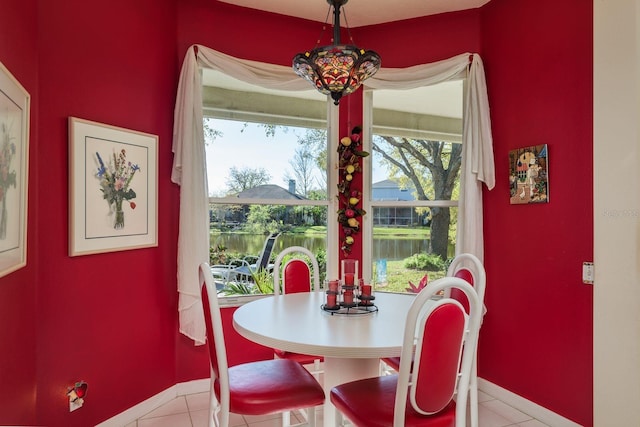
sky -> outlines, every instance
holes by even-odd
[[[298,145],[297,136],[304,134],[304,129],[298,128],[289,128],[288,132],[279,126],[274,137],[267,137],[264,129],[256,125],[239,121],[223,120],[214,120],[215,128],[223,133],[222,137],[218,137],[212,142],[207,143],[206,147],[208,186],[210,195],[224,195],[227,188],[226,182],[228,178],[230,169],[234,166],[238,168],[265,168],[271,176],[270,184],[275,184],[288,189],[288,181],[285,177],[287,172],[293,177],[293,168],[289,163]],[[374,182],[385,179],[384,174],[377,173]]]

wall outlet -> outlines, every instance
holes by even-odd
[[[594,264],[591,262],[583,262],[582,273],[582,277],[583,283],[588,284],[593,284],[594,280]]]
[[[78,398],[72,401],[70,399],[69,404],[69,411],[72,412],[82,407],[84,400],[80,398]]]

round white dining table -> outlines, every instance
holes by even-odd
[[[324,407],[324,427],[334,426],[335,410],[329,400],[329,391],[336,385],[355,380],[379,375],[380,358],[399,356],[401,351],[406,315],[415,295],[376,292],[374,301],[377,311],[363,314],[341,314],[329,312],[322,309],[326,294],[316,292],[281,295],[265,298],[248,303],[237,309],[233,316],[233,324],[238,333],[248,339],[265,346],[293,352],[324,356],[324,388],[326,396]]]

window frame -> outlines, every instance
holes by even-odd
[[[374,208],[387,207],[407,207],[411,208],[422,207],[440,207],[459,208],[460,200],[419,200],[405,201],[373,200],[372,178],[373,168],[370,161],[364,171],[363,188],[363,194],[367,195],[364,199],[363,207],[369,214],[364,216],[362,235],[363,242],[362,267],[362,274],[365,281],[371,282],[373,273],[373,212]],[[373,103],[374,89],[367,88],[364,92],[363,107],[363,146],[365,151],[372,152],[372,143],[374,132],[373,114],[374,110]],[[462,128],[458,134],[450,133],[437,135],[440,141],[463,144]],[[467,78],[460,78],[463,82],[463,94],[467,83]],[[415,130],[406,130],[415,135],[408,135],[419,137]],[[461,167],[460,178],[462,182],[463,167]],[[464,148],[461,154],[464,165]],[[427,131],[424,136],[433,134]],[[460,102],[464,103],[464,94]]]

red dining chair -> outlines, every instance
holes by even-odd
[[[306,408],[308,412],[308,424],[315,427],[315,407],[324,403],[325,397],[322,387],[310,373],[296,361],[272,359],[264,361],[251,362],[229,367],[227,359],[221,316],[215,285],[209,265],[203,262],[199,267],[199,274],[211,368],[210,402],[209,413],[209,426],[228,427],[230,412],[245,415],[264,415],[274,413],[281,413]]]
[[[482,307],[482,317],[486,312],[486,307],[484,307],[484,297],[486,286],[486,273],[483,265],[477,257],[468,253],[464,253],[456,256],[450,265],[447,271],[447,276],[461,278],[473,286],[477,294]],[[470,409],[471,427],[478,427],[479,420],[478,409],[477,363],[477,351],[472,369],[470,384],[470,393],[469,397]],[[455,288],[445,291],[445,296],[458,300],[463,306],[468,314],[468,302],[464,293]],[[400,357],[382,358],[382,361],[386,366],[385,372],[392,370],[398,371],[400,364]]]
[[[482,310],[477,294],[472,286],[462,279],[454,277],[445,277],[431,283],[418,294],[407,315],[404,334],[401,362],[398,373],[360,380],[339,385],[330,391],[330,400],[336,408],[336,425],[342,426],[346,417],[353,425],[360,427],[462,427],[466,425],[466,410],[470,379],[479,332]],[[437,292],[455,288],[464,293],[469,303],[468,315],[460,302],[450,297],[444,297],[439,300],[431,299]]]
[[[319,266],[316,258],[307,248],[299,246],[292,246],[285,249],[279,253],[274,262],[274,295],[304,292],[316,292],[320,290],[319,271]],[[286,351],[278,349],[274,349],[274,357],[278,359],[284,359],[293,360],[303,365],[319,380],[323,370],[321,364],[323,361],[323,356],[310,355]],[[298,258],[292,258],[287,261],[282,269],[282,283],[280,283],[280,272],[282,263],[287,256],[294,254],[304,254],[311,262],[313,269],[313,276],[311,273],[309,266],[305,260]],[[286,413],[283,416],[283,425],[286,426],[290,418],[290,414]]]
[[[319,277],[319,267],[316,257],[307,249],[300,246],[293,246],[285,249],[278,254],[274,263],[274,295],[304,292],[318,292],[320,288]],[[304,365],[314,365],[310,370],[317,378],[322,371],[320,364],[323,360],[322,356],[308,355],[274,349],[274,353],[277,358],[291,359],[295,360]],[[299,258],[293,258],[288,260],[284,265],[282,277],[282,285],[280,282],[280,272],[282,263],[286,256],[294,253],[303,254],[310,260],[313,268],[313,274],[312,276],[307,262]]]
[[[475,289],[478,295],[481,304],[484,304],[484,298],[486,286],[486,273],[482,263],[475,255],[468,253],[463,253],[456,256],[450,265],[447,272],[447,276],[451,276],[463,278],[471,284]],[[452,297],[460,300],[465,306],[464,295],[460,294],[456,289],[451,289]],[[483,315],[487,312],[483,305]]]

